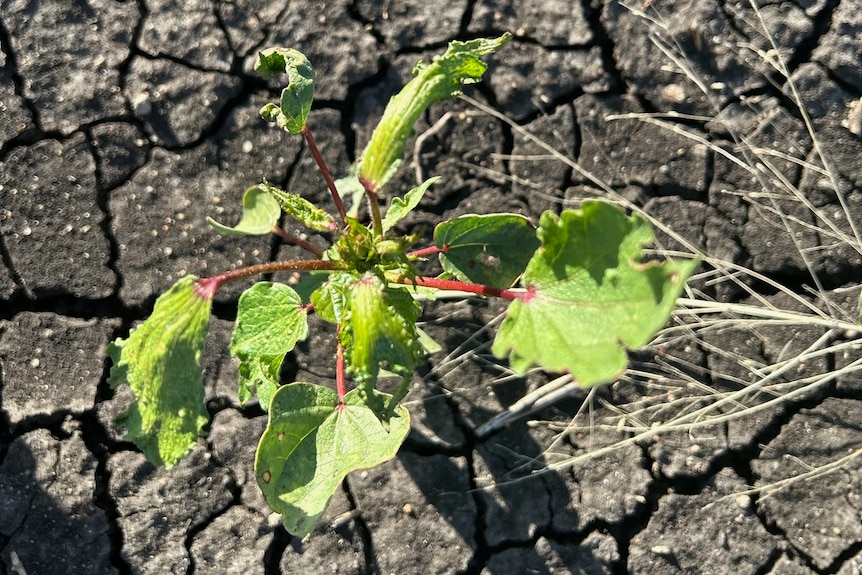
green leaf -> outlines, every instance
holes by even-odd
[[[312,203],[298,195],[286,192],[264,182],[259,186],[272,196],[284,212],[295,219],[308,228],[319,231],[331,231],[337,228],[335,220],[325,211],[319,208]]]
[[[311,532],[325,511],[328,502],[346,475],[352,471],[374,467],[393,458],[409,432],[410,418],[406,409],[398,407],[386,427],[364,403],[356,389],[346,394],[343,406],[338,406],[337,394],[328,388],[308,383],[294,383],[282,387],[277,391],[271,403],[269,423],[259,443],[255,464],[255,474],[259,485],[272,509],[281,514],[286,529],[293,535],[303,538]]]
[[[474,282],[504,289],[511,287],[521,275],[540,243],[536,236],[536,230],[525,217],[515,214],[465,215],[436,226],[434,234],[434,243],[441,251],[439,258],[445,271],[463,281]]]
[[[416,329],[419,342],[423,349],[426,355],[433,355],[439,353],[443,349],[441,345],[423,330],[417,327]]]
[[[403,156],[403,149],[417,119],[430,104],[452,98],[460,94],[462,85],[480,80],[487,67],[480,58],[494,53],[511,39],[511,35],[507,33],[495,39],[478,39],[465,42],[452,41],[443,56],[436,56],[430,65],[419,64],[414,70],[415,77],[406,84],[389,102],[382,117],[361,157],[360,176],[363,182],[373,190],[381,189],[395,172]]]
[[[314,291],[321,287],[328,279],[333,272],[326,270],[320,271],[311,271],[302,275],[298,282],[292,286],[304,302],[309,302]]]
[[[378,256],[374,244],[374,237],[372,231],[354,218],[348,217],[345,228],[341,230],[340,236],[326,253],[325,257],[331,260],[339,260],[343,262],[345,268],[359,271],[360,273],[368,270],[377,262]]]
[[[264,409],[268,408],[271,398],[278,386],[278,372],[286,354],[294,348],[297,342],[306,338],[308,334],[307,312],[299,295],[290,287],[280,283],[259,282],[244,292],[239,299],[236,324],[230,345],[231,354],[239,359],[239,375],[238,395],[242,404],[249,400],[256,389],[260,404]]]
[[[512,301],[491,349],[499,357],[508,356],[513,369],[522,374],[534,364],[550,371],[569,371],[584,387],[612,381],[624,371],[627,364],[626,348],[642,347],[665,325],[684,286],[685,281],[698,265],[697,261],[641,262],[642,247],[654,238],[649,224],[638,216],[627,217],[613,205],[597,201],[587,201],[580,210],[566,210],[558,217],[550,211],[542,215],[538,232],[542,245],[528,265],[522,280],[528,291],[522,299]]]
[[[139,447],[150,462],[171,467],[193,446],[209,418],[204,405],[204,394],[200,356],[209,321],[212,300],[210,294],[198,288],[195,276],[185,276],[157,299],[152,314],[144,323],[131,331],[128,339],[119,338],[107,348],[113,363],[108,381],[112,388],[128,384],[136,400],[119,419],[127,428],[127,438]]]
[[[310,299],[317,315],[326,321],[336,324],[343,323],[349,310],[352,288],[359,279],[353,274],[348,272],[332,272],[326,281],[316,290],[312,294]]]
[[[383,302],[393,310],[401,317],[411,324],[416,324],[422,311],[421,307],[411,295],[408,290],[387,287],[383,288]]]
[[[432,177],[406,193],[404,199],[398,197],[394,197],[382,221],[382,227],[384,234],[388,231],[411,212],[420,202],[424,194],[430,186],[438,181],[441,177]]]
[[[359,166],[358,162],[354,162],[351,166],[349,173],[343,177],[335,180],[335,186],[347,207],[347,215],[351,218],[358,219],[363,198],[366,196],[366,191],[359,178]]]
[[[258,55],[254,68],[264,79],[284,73],[288,75],[289,85],[282,90],[280,106],[270,103],[263,107],[260,113],[265,120],[276,122],[278,126],[293,134],[300,134],[305,127],[307,118],[311,108],[314,89],[314,70],[306,56],[297,50],[277,47],[263,50]]]
[[[340,332],[341,340],[345,347],[345,357],[348,369],[355,379],[369,391],[383,368],[405,379],[409,378],[414,368],[425,354],[417,335],[415,323],[422,310],[406,290],[386,288],[378,278],[371,274],[367,274],[353,285],[349,303],[349,312]]]
[[[229,227],[219,223],[210,217],[206,218],[207,223],[216,231],[225,235],[263,235],[271,233],[273,227],[277,224],[281,211],[278,203],[268,191],[260,186],[254,186],[247,189],[243,195],[243,215],[239,223],[234,227]]]

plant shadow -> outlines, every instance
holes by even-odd
[[[484,422],[496,415],[496,411],[472,404],[458,423],[465,437],[464,444],[445,450],[447,457],[435,457],[433,467],[428,465],[435,433],[447,434],[448,430],[437,427],[446,423],[441,419],[427,418],[428,433],[414,428],[397,458],[428,502],[473,549],[465,573],[480,572],[501,575],[512,573],[552,574],[564,569],[574,573],[607,573],[616,569],[585,540],[589,533],[581,524],[576,502],[578,488],[570,472],[530,474],[545,467],[544,440],[536,439],[523,422],[517,422],[483,440],[474,436],[472,422]],[[494,388],[503,406],[513,403],[527,392],[524,379],[516,379]]]

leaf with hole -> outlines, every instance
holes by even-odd
[[[442,223],[436,227],[434,234],[435,245],[441,250],[439,257],[444,270],[460,280],[488,285],[503,289],[511,287],[522,273],[539,244],[535,229],[525,217],[515,214],[494,214],[490,215],[466,215]]]

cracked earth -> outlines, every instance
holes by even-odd
[[[819,210],[862,216],[862,68],[862,12],[853,0],[769,1],[762,12],[846,192],[845,204],[787,156],[807,157],[815,147],[792,100],[770,67],[743,48],[773,49],[750,28],[756,17],[750,6],[718,0],[652,1],[652,24],[611,0],[552,1],[348,2],[109,0],[1,1],[0,13],[0,574],[257,573],[663,574],[668,573],[842,575],[862,574],[862,459],[770,494],[745,491],[802,474],[862,449],[862,381],[853,369],[763,411],[690,433],[679,431],[624,445],[572,467],[519,481],[525,468],[615,442],[625,433],[597,425],[556,443],[554,427],[519,421],[484,438],[475,429],[547,379],[512,379],[487,353],[487,325],[500,312],[493,302],[429,303],[424,328],[447,349],[420,370],[408,400],[415,428],[395,460],[347,478],[316,532],[305,543],[290,537],[266,505],[252,474],[254,448],[266,422],[259,405],[238,406],[235,367],[226,353],[240,285],[219,292],[204,359],[210,433],[171,471],[150,466],[113,422],[129,402],[127,392],[108,388],[105,346],[148,315],[157,296],[184,274],[204,276],[238,266],[294,257],[297,248],[255,238],[222,238],[208,229],[205,218],[237,222],[242,190],[263,179],[324,204],[327,193],[300,141],[266,126],[256,112],[279,92],[251,71],[258,48],[288,45],[306,52],[317,70],[316,103],[309,123],[332,169],[345,170],[366,141],[387,100],[405,82],[416,60],[441,52],[448,40],[514,33],[513,43],[491,59],[486,81],[467,91],[571,158],[620,195],[688,239],[694,248],[756,272],[761,296],[789,308],[814,299],[811,269],[816,270],[838,313],[855,319],[862,257],[832,239],[799,203],[780,200],[784,228],[742,196],[753,176],[711,148],[651,123],[608,121],[609,114],[678,111],[669,121],[712,142],[729,141],[728,124],[752,134],[754,144],[783,152],[784,172]],[[585,173],[555,160],[513,126],[458,101],[432,107],[418,144],[390,189],[412,188],[417,172],[444,176],[406,223],[429,231],[440,216],[508,210],[532,217],[596,193]],[[762,331],[718,330],[681,351],[689,381],[719,389],[747,381],[756,368],[800,353],[827,328],[776,325]],[[282,368],[285,381],[333,381],[332,332],[319,325]],[[531,417],[561,423],[589,406],[596,420],[637,396],[636,374],[585,400],[586,391]],[[675,40],[720,97],[709,102],[651,41],[650,34]],[[795,366],[813,376],[855,365],[861,346],[848,345]],[[716,301],[745,302],[753,297],[736,285],[694,283]],[[633,372],[672,351],[653,348],[634,355]],[[719,349],[756,358],[744,366]],[[718,109],[726,123],[709,122]],[[682,249],[660,233],[668,249]]]

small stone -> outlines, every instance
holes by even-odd
[[[138,116],[148,116],[152,111],[152,104],[149,98],[149,95],[145,93],[141,93],[132,98],[131,103],[134,113]]]
[[[665,545],[656,545],[650,548],[651,552],[657,555],[665,557],[672,556],[673,553],[669,546]]]
[[[850,132],[858,137],[862,136],[862,98],[852,103],[849,107],[848,115],[843,124]]]

